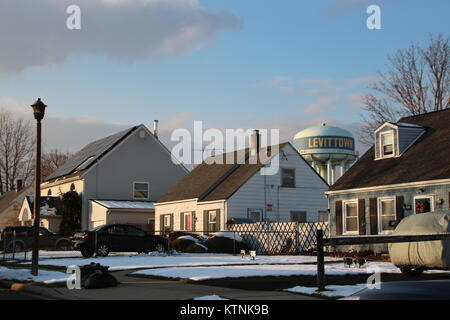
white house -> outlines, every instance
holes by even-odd
[[[258,146],[248,149],[244,152],[247,160],[252,153],[268,152],[270,156],[266,162],[252,164],[247,161],[241,164],[220,164],[207,161],[199,165],[155,204],[156,212],[156,231],[186,230],[206,232],[226,229],[227,221],[242,222],[267,221],[294,221],[303,222],[328,221],[328,213],[327,200],[324,194],[329,186],[317,172],[310,166],[290,143],[281,143],[277,151],[272,152],[273,147],[259,150]],[[279,169],[275,175],[262,175],[261,170],[265,167],[271,166],[275,159],[279,161]],[[228,155],[221,155],[216,157],[225,157]],[[233,156],[237,158],[236,151]]]

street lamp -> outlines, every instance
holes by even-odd
[[[32,258],[31,269],[31,274],[37,277],[38,273],[39,253],[39,238],[40,216],[41,199],[40,194],[41,172],[41,121],[44,117],[46,105],[39,98],[35,103],[31,105],[35,119],[37,120],[36,133],[36,143],[35,166],[34,193],[34,221],[33,244]]]

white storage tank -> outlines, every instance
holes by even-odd
[[[355,148],[355,140],[352,133],[344,129],[332,126],[325,125],[325,123],[319,126],[308,128],[297,133],[293,139],[293,144],[298,151],[325,180],[331,185],[341,176],[343,175],[350,166],[357,158],[358,154]]]

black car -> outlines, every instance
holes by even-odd
[[[381,283],[381,289],[364,289],[342,300],[450,300],[450,280],[431,280],[427,281],[405,281],[385,282]]]
[[[134,226],[122,224],[110,224],[97,227],[91,231],[87,231],[75,234],[72,239],[72,243],[75,250],[79,250],[84,257],[91,257],[96,251],[98,256],[107,256],[111,252],[129,252],[148,253],[152,251],[157,251],[162,252],[167,251],[168,245],[168,240],[164,237],[152,235]]]
[[[0,250],[5,250],[8,252],[13,252],[11,251],[19,252],[31,249],[33,248],[33,240],[34,228],[31,226],[8,226],[1,233]],[[39,249],[56,250],[71,250],[72,247],[70,238],[53,232],[43,227],[39,227]]]

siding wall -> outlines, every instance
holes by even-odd
[[[366,234],[370,234],[371,225],[370,224],[370,199],[389,196],[403,196],[405,205],[411,205],[411,210],[404,210],[404,217],[414,214],[414,197],[422,195],[434,195],[435,209],[440,209],[436,203],[438,199],[443,199],[444,201],[442,209],[449,210],[449,202],[450,184],[436,186],[422,187],[402,188],[390,190],[386,190],[369,192],[350,193],[335,195],[329,195],[330,213],[330,223],[331,235],[332,237],[336,236],[336,201],[350,200],[355,199],[365,199],[365,212]],[[377,252],[387,252],[387,245],[369,245],[365,246],[352,246],[358,250],[371,249]],[[346,246],[341,246],[336,248],[339,251],[347,251],[353,248]],[[418,193],[420,189],[424,189],[423,193]]]
[[[296,177],[296,188],[285,188],[281,187],[281,169],[276,175],[268,176],[264,176],[259,173],[256,174],[239,189],[228,201],[228,215],[227,219],[234,218],[247,218],[247,212],[249,208],[256,209],[262,209],[264,218],[273,221],[284,222],[291,221],[290,211],[307,211],[307,222],[316,222],[319,218],[319,211],[327,211],[328,207],[327,200],[324,193],[329,187],[298,154],[290,145],[286,145],[283,150],[288,160],[284,159],[281,153],[277,156],[279,157],[280,168],[291,168],[295,169]],[[272,204],[272,211],[266,211],[266,204]]]
[[[409,128],[399,127],[398,132],[399,130],[399,148],[400,154],[404,152],[411,144],[413,142],[417,139],[424,130],[419,128]]]
[[[224,230],[225,228],[227,206],[225,201],[203,202],[198,203],[196,199],[183,201],[172,203],[163,203],[155,205],[155,231],[161,231],[162,227],[160,224],[161,220],[160,216],[169,214],[173,215],[173,230],[181,230],[180,219],[181,212],[194,212],[194,231],[203,231],[204,221],[204,210],[220,210],[220,224],[219,229]]]
[[[170,155],[161,144],[146,132],[146,136],[142,139],[138,133],[144,129],[140,128],[127,138],[97,164],[90,169],[84,174],[83,179],[76,182],[65,183],[51,188],[53,195],[59,195],[70,190],[71,183],[75,183],[76,191],[82,194],[82,229],[90,229],[89,221],[91,220],[89,199],[128,200],[133,200],[133,182],[149,182],[150,193],[148,201],[156,201],[185,176],[188,172],[181,166],[173,163]],[[41,195],[47,195],[48,188],[43,187]]]

